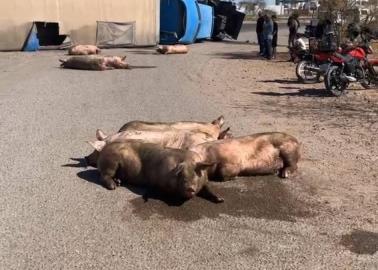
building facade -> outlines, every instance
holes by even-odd
[[[154,45],[159,41],[160,0],[53,0],[17,0],[5,1],[0,1],[0,50],[21,50],[34,22],[36,21],[55,22],[59,23],[60,34],[68,34],[74,43],[87,44],[96,44],[97,21],[125,23],[132,23],[134,28],[133,45],[141,46],[144,45]]]

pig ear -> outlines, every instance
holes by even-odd
[[[126,61],[127,56],[123,56],[121,59],[124,61],[125,59]]]
[[[224,123],[224,117],[223,115],[219,117],[211,123],[214,125],[218,125],[216,126],[222,127]]]
[[[203,171],[201,170],[206,170],[211,167],[215,165],[215,163],[208,163],[200,162],[196,164],[195,170],[198,172]]]
[[[219,134],[218,139],[221,139],[219,140],[223,139],[232,138],[232,134],[230,132],[229,134],[230,128],[229,126],[228,128],[224,130]]]
[[[100,152],[104,147],[106,143],[103,141],[94,141],[96,142],[87,141],[94,149]]]
[[[176,168],[175,167],[173,171],[176,176],[177,176],[184,170],[185,166],[185,164],[183,163],[179,163]]]
[[[100,129],[97,129],[96,132],[96,138],[101,141],[106,140],[104,139],[108,136]]]

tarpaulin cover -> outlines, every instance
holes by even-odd
[[[97,22],[97,33],[96,44],[100,47],[121,47],[134,44],[134,32],[135,26],[134,28],[135,23],[133,22],[120,23],[116,22]]]

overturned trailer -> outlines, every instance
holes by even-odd
[[[68,37],[75,44],[92,44],[104,47],[121,46],[143,46],[156,45],[159,40],[160,18],[160,0],[82,0],[78,1],[70,0],[13,0],[0,2],[0,51],[22,50],[34,30],[41,46],[56,45],[62,42]]]

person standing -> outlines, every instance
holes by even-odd
[[[278,37],[278,30],[277,17],[274,13],[274,15],[272,15],[273,27],[273,31],[272,48],[272,58],[276,58],[277,41]]]
[[[271,61],[272,57],[272,49],[273,29],[273,24],[272,20],[270,16],[266,14],[265,16],[264,14],[264,22],[263,29],[264,45],[265,49],[264,53],[264,57]]]
[[[263,33],[264,17],[262,12],[261,9],[258,13],[258,17],[256,27],[256,31],[259,47],[259,54],[262,55],[263,55],[264,51],[264,44]]]
[[[292,14],[289,18],[287,24],[289,28],[289,35],[288,44],[289,48],[294,47],[298,31],[300,27],[299,18],[298,14]]]

